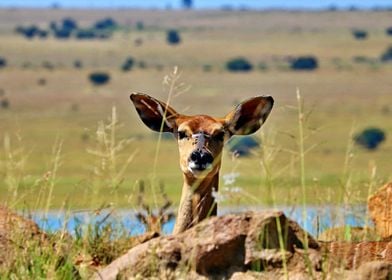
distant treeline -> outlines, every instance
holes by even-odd
[[[72,37],[79,39],[107,39],[111,37],[113,32],[119,27],[118,23],[114,19],[110,18],[105,18],[97,21],[91,26],[87,27],[82,27],[78,25],[77,21],[72,18],[68,17],[58,22],[52,21],[47,28],[41,28],[37,25],[21,26],[17,26],[15,29],[16,33],[20,34],[28,39],[39,38],[44,39],[50,36],[59,39],[68,39]]]

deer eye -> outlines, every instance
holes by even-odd
[[[225,136],[225,132],[223,131],[221,131],[219,132],[213,136],[214,139],[218,141],[223,141]]]
[[[186,132],[184,131],[178,131],[178,138],[181,139],[179,140],[184,139],[188,137]]]

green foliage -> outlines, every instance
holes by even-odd
[[[363,40],[367,39],[368,35],[367,31],[365,30],[359,29],[355,29],[351,31],[353,32],[352,33],[355,39],[359,40]]]
[[[6,66],[7,64],[7,62],[5,58],[4,57],[0,57],[0,69]]]
[[[236,58],[229,60],[226,64],[226,69],[232,72],[247,72],[252,70],[253,68],[253,66],[247,59],[243,58]]]
[[[354,139],[355,143],[362,146],[367,149],[371,150],[375,150],[386,138],[385,132],[382,130],[378,128],[366,128],[361,132],[354,137]]]
[[[392,60],[392,46],[390,46],[386,51],[382,54],[380,58],[382,62],[391,62]]]
[[[171,45],[176,45],[180,43],[181,41],[181,39],[178,31],[173,29],[167,31],[167,42]]]
[[[128,57],[124,62],[121,67],[122,71],[124,71],[124,72],[132,70],[132,69],[134,65],[134,59],[132,57]]]
[[[316,58],[312,56],[300,56],[302,57],[298,57],[292,60],[291,65],[291,69],[294,70],[314,70],[318,68],[318,63],[317,58]]]
[[[102,72],[94,72],[90,74],[89,77],[90,82],[97,86],[103,85],[108,83],[110,80],[110,76],[108,73]]]
[[[251,152],[251,150],[256,148],[260,146],[259,142],[252,136],[240,136],[236,137],[233,137],[227,144],[230,151],[238,156],[249,156]]]

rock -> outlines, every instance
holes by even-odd
[[[352,272],[348,274],[347,279],[348,280],[388,280],[392,279],[392,264],[380,261],[372,261],[374,262],[369,262],[365,263],[358,268],[357,270]]]
[[[298,224],[288,218],[281,212],[247,212],[241,214],[213,217],[203,221],[192,228],[178,235],[160,237],[134,247],[125,254],[100,271],[95,275],[95,279],[115,279],[120,276],[124,278],[135,276],[144,277],[163,276],[193,273],[194,277],[221,277],[228,278],[238,272],[244,272],[254,267],[267,273],[281,273],[283,267],[291,271],[305,271],[309,268],[314,271],[321,270],[321,256],[319,252],[319,244],[307,233],[300,228]],[[305,257],[308,265],[305,269]],[[306,245],[309,249],[305,250]]]
[[[391,208],[392,202],[392,181],[379,189],[371,196],[369,197],[368,202],[368,207],[371,219],[372,219],[375,225],[377,233],[383,238],[388,238],[392,236],[392,206]]]
[[[13,212],[4,206],[0,206],[0,265],[2,265],[6,262],[12,261],[16,249],[28,247],[28,242],[32,240],[38,240],[46,238],[46,236],[38,227],[33,221],[25,218]]]

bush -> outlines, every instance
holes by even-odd
[[[386,29],[386,33],[388,36],[392,36],[392,26],[387,28]]]
[[[104,72],[94,72],[89,75],[89,80],[95,85],[100,86],[98,85],[103,85],[109,82],[110,80],[110,75]]]
[[[8,109],[10,107],[10,103],[8,99],[7,98],[3,98],[0,102],[0,106],[4,109]]]
[[[93,39],[97,36],[96,35],[93,29],[78,29],[76,32],[75,37],[78,39]]]
[[[7,63],[6,59],[4,57],[0,57],[0,68],[6,67]]]
[[[73,63],[74,68],[80,69],[83,68],[83,64],[81,60],[75,60]]]
[[[72,31],[71,29],[62,28],[60,29],[56,29],[54,32],[54,36],[58,39],[66,39],[70,38]]]
[[[239,137],[234,137],[227,143],[229,150],[233,153],[234,153],[239,156],[246,156],[250,155],[251,150],[260,146],[259,142],[253,137],[251,136],[243,136]]]
[[[290,66],[292,70],[308,70],[308,71],[317,69],[318,67],[318,62],[316,58],[312,56],[302,56],[304,57],[299,57],[292,60],[291,62],[291,66]]]
[[[388,62],[392,61],[392,46],[390,46],[381,56],[380,58],[382,62]]]
[[[368,34],[367,31],[363,30],[356,29],[352,30],[352,33],[355,39],[359,40],[363,40],[367,38]]]
[[[37,26],[33,25],[26,27],[18,27],[17,32],[18,32],[22,35],[26,37],[24,38],[30,39],[34,38],[37,34],[38,36],[39,28]]]
[[[116,28],[118,26],[115,20],[114,20],[110,18],[104,18],[106,19],[99,20],[94,24],[94,28],[97,29],[101,30],[112,29]]]
[[[134,59],[132,57],[128,57],[122,65],[121,68],[124,72],[127,71],[133,70],[132,69],[134,65]]]
[[[78,28],[78,26],[77,22],[73,19],[68,17],[69,18],[64,18],[62,21],[62,25],[63,29],[71,30],[71,31]]]
[[[253,65],[247,60],[244,58],[236,58],[227,62],[226,65],[227,70],[234,72],[245,72],[250,71],[253,69]]]
[[[354,139],[355,143],[364,147],[370,150],[375,150],[378,146],[380,144],[384,141],[386,137],[384,132],[381,129],[377,128],[367,128],[360,133],[355,136]]]
[[[167,42],[172,45],[175,45],[180,43],[181,41],[181,39],[179,34],[177,30],[171,30],[167,31]]]

